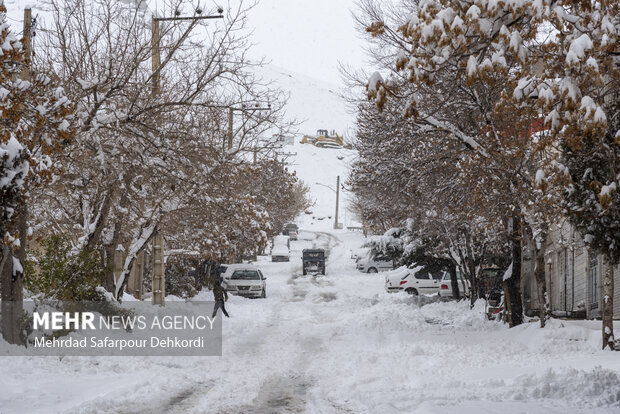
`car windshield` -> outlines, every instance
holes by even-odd
[[[322,258],[323,256],[323,252],[304,252],[303,255],[304,258]]]
[[[238,270],[233,272],[231,276],[231,280],[260,280],[260,277],[257,271],[253,270]]]

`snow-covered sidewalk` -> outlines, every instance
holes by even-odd
[[[348,249],[359,245],[361,235],[339,231],[334,235],[316,232],[316,239],[294,242],[291,263],[258,262],[268,278],[268,298],[256,301],[233,296],[228,305],[232,318],[225,320],[223,356],[206,358],[88,357],[47,358],[5,357],[0,368],[0,412],[65,413],[266,413],[289,412],[328,413],[437,413],[450,412],[475,413],[488,409],[504,413],[531,412],[559,413],[594,412],[618,412],[620,405],[620,358],[614,353],[600,351],[600,321],[553,321],[542,331],[535,322],[510,330],[505,325],[485,320],[482,307],[470,311],[467,303],[437,302],[420,306],[416,299],[403,293],[388,294],[384,291],[382,274],[357,274]],[[301,276],[300,250],[313,244],[330,248],[326,276]],[[210,293],[204,292],[197,299],[209,299]]]

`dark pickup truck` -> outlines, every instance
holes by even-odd
[[[321,273],[319,274],[325,275],[325,251],[322,249],[305,249],[302,251],[303,271],[303,275],[307,275],[309,271],[310,272],[314,272],[316,274]]]

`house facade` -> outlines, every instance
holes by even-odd
[[[553,315],[559,317],[569,317],[593,319],[601,317],[603,302],[603,257],[595,254],[588,249],[581,236],[569,223],[565,222],[552,231],[547,241],[545,260],[545,275],[546,287],[550,308]],[[537,288],[534,276],[534,267],[535,259],[532,253],[531,242],[525,243],[522,265],[523,272],[522,283],[523,301],[526,314],[535,314],[539,308],[537,294]],[[614,271],[614,319],[620,319],[620,266],[615,266]]]

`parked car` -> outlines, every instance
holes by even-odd
[[[361,258],[357,262],[356,269],[362,272],[369,273],[376,273],[379,271],[387,271],[393,269],[393,262],[390,258],[383,256],[376,256],[372,257]]]
[[[325,275],[325,253],[324,249],[304,249],[302,252],[302,269],[303,275],[307,275],[308,272],[316,272]]]
[[[279,245],[283,245],[290,249],[290,237],[287,235],[278,235],[273,237],[273,246]]]
[[[398,268],[385,273],[385,288],[388,293],[391,293],[401,291],[406,283],[411,269],[408,269],[405,265]]]
[[[451,278],[450,272],[446,272],[441,282],[439,293],[440,297],[452,298],[453,296]],[[469,295],[470,284],[466,277],[463,276],[460,271],[457,270],[457,280],[460,294],[463,296],[468,297]]]
[[[504,270],[495,267],[491,268],[486,268],[481,271],[478,289],[478,297],[487,299],[488,303],[488,316],[490,320],[495,316],[495,312],[500,308],[503,291],[503,280]]]
[[[260,270],[253,265],[249,264],[230,264],[223,275],[223,285],[230,294],[247,297],[266,298],[266,278]]]
[[[445,271],[436,271],[432,272],[421,266],[414,265],[410,269],[403,266],[391,272],[386,277],[385,286],[386,292],[391,292],[403,290],[408,293],[413,295],[426,294],[435,294],[439,292],[439,281],[444,277]]]
[[[294,223],[290,223],[285,226],[283,231],[282,234],[290,237],[290,240],[297,240],[298,235],[299,231],[299,227],[295,224]]]
[[[290,261],[290,252],[289,248],[290,244],[290,240],[288,236],[279,235],[274,237],[273,242],[273,246],[271,252],[272,262]]]

